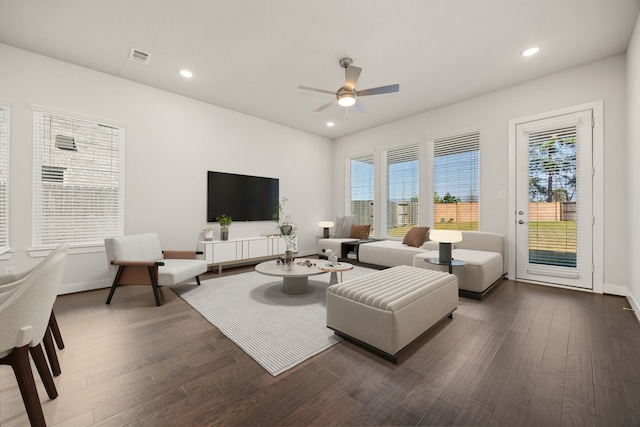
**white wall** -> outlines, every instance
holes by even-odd
[[[126,127],[125,218],[125,233],[158,232],[164,249],[195,249],[199,233],[206,223],[206,171],[211,170],[280,178],[280,195],[288,197],[287,210],[299,227],[299,249],[301,253],[316,253],[318,221],[332,217],[331,186],[325,181],[333,161],[331,140],[292,129],[184,97],[0,44],[0,98],[11,101],[10,190],[10,244],[14,252],[10,260],[0,261],[0,273],[8,266],[15,266],[18,272],[36,264],[40,260],[30,256],[26,249],[31,248],[32,188],[32,115],[30,104],[125,123]],[[70,255],[63,283],[64,292],[100,287],[108,284],[105,254],[101,252]],[[234,223],[230,231],[231,238],[275,233],[274,222]]]
[[[636,315],[640,321],[640,272],[635,264],[640,258],[640,225],[637,220],[640,213],[640,167],[640,119],[640,17],[639,17],[627,51],[628,101],[628,133],[627,146],[628,190],[626,196],[629,212],[628,220],[626,226],[629,242],[627,255],[629,282],[629,293],[628,298],[636,311]]]
[[[508,190],[508,120],[601,100],[604,101],[605,156],[604,163],[604,188],[605,200],[598,200],[593,203],[605,204],[605,238],[604,283],[614,286],[628,286],[628,273],[626,257],[628,244],[626,223],[627,217],[626,117],[626,64],[625,55],[615,57],[441,108],[336,140],[334,151],[334,204],[336,212],[345,212],[345,158],[392,146],[402,145],[417,139],[423,141],[432,136],[473,128],[481,131],[480,172],[480,230],[508,234],[508,198],[498,199],[499,191]]]

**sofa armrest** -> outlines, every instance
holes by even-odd
[[[160,261],[125,261],[115,260],[111,262],[111,264],[117,266],[141,267],[151,267],[164,266],[164,262]]]
[[[196,255],[204,253],[201,251],[167,250],[163,250],[163,255],[165,259],[196,259]]]

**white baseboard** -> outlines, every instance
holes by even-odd
[[[616,285],[610,284],[605,283],[603,286],[603,293],[608,294],[620,296],[627,296],[628,292],[628,288],[625,286]]]
[[[86,291],[98,289],[107,288],[112,285],[107,281],[97,281],[95,282],[86,282],[66,284],[61,285],[59,290],[58,295],[62,295],[66,294]]]
[[[634,299],[633,295],[629,292],[626,296],[627,299],[631,307],[634,311],[635,317],[636,315],[636,319],[640,324],[640,306],[639,302]]]

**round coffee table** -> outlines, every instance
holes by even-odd
[[[353,269],[353,265],[349,263],[344,262],[340,262],[335,265],[321,260],[321,262],[317,263],[317,268],[323,271],[331,272],[331,275],[329,285],[336,284],[342,282],[342,273]],[[337,272],[340,272],[340,280],[338,280],[337,276]]]
[[[307,292],[308,286],[308,277],[315,275],[324,274],[325,271],[320,270],[314,266],[298,265],[295,260],[290,270],[282,264],[278,265],[275,260],[270,260],[256,265],[255,270],[259,273],[270,276],[282,277],[283,281],[282,292],[289,294],[302,294]],[[310,260],[313,262],[326,262],[323,260]]]

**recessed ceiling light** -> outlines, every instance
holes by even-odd
[[[331,127],[335,126],[334,125],[334,123],[332,122],[328,122],[327,121],[326,126]]]
[[[535,55],[539,51],[539,47],[531,47],[522,52],[522,56],[528,57],[529,56]]]
[[[180,74],[184,77],[187,78],[191,78],[193,75],[193,73],[187,70],[183,69],[184,70],[180,70]]]

